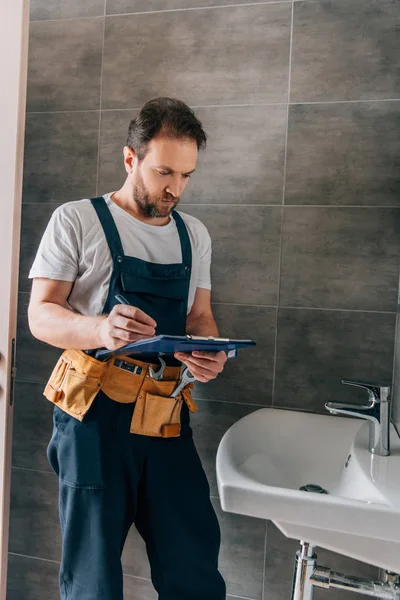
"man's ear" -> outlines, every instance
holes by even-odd
[[[127,172],[127,173],[131,173],[134,167],[137,160],[137,156],[134,150],[133,150],[127,146],[125,146],[123,150],[124,160],[124,165]]]

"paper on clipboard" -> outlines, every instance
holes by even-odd
[[[237,349],[253,346],[257,343],[253,340],[247,339],[234,339],[211,337],[192,336],[190,335],[183,336],[159,335],[154,337],[128,344],[116,350],[112,351],[104,348],[97,350],[95,356],[97,359],[104,360],[113,355],[129,355],[134,357],[137,354],[173,354],[177,352],[191,352],[195,350],[216,351],[226,351],[229,357],[236,356]]]

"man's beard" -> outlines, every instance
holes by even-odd
[[[147,191],[139,174],[138,176],[133,189],[133,199],[146,215],[152,218],[164,218],[170,215],[179,202],[179,200],[167,192],[162,196],[155,196],[151,197]],[[164,204],[162,200],[171,200],[170,204]]]

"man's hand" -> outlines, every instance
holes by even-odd
[[[205,383],[217,377],[223,370],[227,357],[224,351],[217,352],[199,351],[194,351],[191,353],[175,353],[174,356],[188,367],[190,371],[198,381]]]
[[[119,304],[114,306],[109,315],[103,318],[99,326],[99,337],[100,345],[110,350],[115,350],[129,343],[155,336],[155,328],[157,324],[151,317],[138,308],[133,306]]]

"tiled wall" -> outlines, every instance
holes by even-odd
[[[175,95],[194,107],[209,134],[209,145],[184,196],[182,209],[200,218],[209,228],[213,241],[213,305],[222,335],[256,337],[258,348],[243,352],[239,360],[230,362],[221,378],[196,390],[200,411],[193,419],[197,443],[210,480],[213,499],[222,527],[221,569],[227,581],[229,598],[285,600],[289,598],[296,541],[286,540],[272,524],[220,511],[214,470],[215,452],[222,435],[231,424],[253,410],[268,406],[323,412],[325,400],[351,400],[355,393],[340,384],[341,378],[390,379],[392,372],[400,248],[399,140],[400,86],[395,30],[400,14],[398,0],[322,0],[254,2],[240,0],[106,0],[36,0],[31,0],[32,9],[21,252],[17,385],[15,411],[9,590],[8,600],[55,600],[60,552],[57,506],[57,483],[44,454],[51,432],[51,406],[42,395],[43,385],[59,352],[33,339],[28,332],[26,310],[30,286],[27,273],[48,218],[58,204],[116,189],[124,179],[122,152],[128,122],[143,102],[157,95]],[[155,599],[143,544],[132,530],[123,556],[127,600]],[[320,562],[354,574],[376,576],[374,568],[320,550]],[[316,448],[316,461],[324,448]]]

